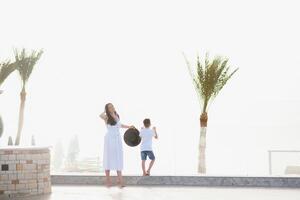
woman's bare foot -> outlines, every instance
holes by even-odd
[[[111,181],[106,181],[105,184],[107,188],[110,188],[112,186]]]
[[[125,186],[126,185],[122,182],[118,181],[117,183],[119,187],[120,188],[124,188]]]

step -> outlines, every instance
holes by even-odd
[[[296,188],[300,188],[300,177],[262,177],[222,176],[149,176],[145,177],[141,176],[124,176],[124,180],[127,185],[137,185],[168,186],[193,186],[216,187],[275,187]],[[51,175],[51,181],[53,185],[58,184],[79,185],[83,184],[86,185],[103,185],[105,180],[105,176],[95,175]],[[116,176],[112,176],[112,180],[116,182]]]

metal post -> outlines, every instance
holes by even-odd
[[[272,175],[272,151],[268,151],[269,161],[269,175]]]

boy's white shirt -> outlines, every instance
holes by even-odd
[[[141,151],[152,151],[152,140],[155,135],[155,133],[152,129],[148,128],[142,128],[140,132],[140,136],[142,140],[141,141]]]

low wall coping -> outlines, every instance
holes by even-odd
[[[43,150],[53,148],[50,146],[3,146],[5,147],[0,147],[0,151],[5,150]]]

